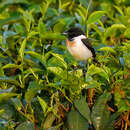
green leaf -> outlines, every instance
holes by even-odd
[[[19,68],[19,66],[15,64],[7,64],[3,66],[2,69],[15,68]]]
[[[82,4],[83,7],[84,5],[87,9],[89,3],[88,2],[92,1],[90,0],[89,1],[83,0],[79,0]]]
[[[6,101],[10,99],[11,97],[18,96],[18,94],[16,93],[1,93],[0,96],[0,102]]]
[[[91,76],[97,74],[103,77],[109,82],[109,76],[107,72],[102,68],[97,67],[92,64],[93,65],[89,66],[87,73],[86,77],[87,76],[88,78],[89,74]]]
[[[48,8],[48,3],[46,2],[42,2],[41,7],[40,5],[40,10],[42,14],[43,17],[45,17],[46,12]]]
[[[105,130],[115,130],[114,125],[115,121],[116,123],[116,118],[120,116],[119,115],[122,113],[115,112],[114,114],[110,116],[110,117],[107,121],[104,127]]]
[[[1,126],[0,126],[0,130],[13,130],[15,129],[4,126],[3,127]]]
[[[124,33],[124,37],[129,38],[130,38],[130,28],[127,28]]]
[[[4,109],[0,109],[0,116],[6,111]]]
[[[49,32],[47,33],[43,36],[42,37],[43,39],[54,40],[65,40],[67,38],[59,33],[58,33],[54,32],[56,33]]]
[[[58,76],[63,78],[63,76],[64,72],[62,68],[58,67],[47,67],[47,70],[53,73]]]
[[[80,11],[81,11],[84,16],[85,19],[83,20],[86,20],[87,16],[87,10],[88,12],[87,8],[83,7],[85,6],[79,5],[78,7]],[[89,4],[90,4],[90,3],[89,2]],[[89,8],[89,7],[88,6],[88,8]],[[85,22],[86,21],[84,21],[84,22]]]
[[[83,13],[80,9],[77,8],[76,11],[78,14],[78,15],[82,17],[82,21],[85,22],[85,17]]]
[[[84,89],[85,86],[85,89],[94,88],[99,88],[101,85],[102,84],[94,80],[90,81],[86,80],[87,83],[88,81],[87,85],[86,83],[82,85]],[[88,77],[87,76],[87,78],[88,78]],[[89,83],[89,84],[88,85],[88,83]]]
[[[28,34],[27,39],[32,38],[34,38],[35,35],[40,34],[36,31],[30,31]]]
[[[74,104],[77,109],[83,117],[87,119],[89,123],[91,123],[90,110],[86,101],[84,97],[81,97],[81,99],[77,100],[74,101]]]
[[[115,9],[123,16],[124,14],[122,10],[119,6],[114,5]]]
[[[23,122],[25,123],[21,123],[18,127],[17,126],[15,130],[35,130],[34,125],[33,123],[29,122]]]
[[[4,25],[13,23],[21,21],[21,17],[19,16],[14,16],[16,15],[12,16],[11,16],[5,19],[1,20],[0,21],[0,27],[4,26]]]
[[[121,94],[117,91],[114,91],[114,96],[115,104],[118,108],[118,112],[124,112],[130,109],[130,107],[127,102],[128,101],[123,99]]]
[[[93,107],[92,110],[91,118],[93,122],[94,126],[96,130],[104,130],[104,127],[106,123],[109,118],[110,114],[109,110],[107,109],[107,105],[106,104],[109,99],[110,101],[111,95],[110,93],[105,93],[99,97]]]
[[[4,126],[0,126],[0,130],[13,130],[15,129],[11,128]]]
[[[46,66],[46,62],[44,56],[41,55],[33,51],[27,51],[24,53],[28,54],[33,57],[37,59],[45,66]]]
[[[87,120],[86,120],[76,111],[73,111],[69,112],[67,120],[67,122],[69,130],[88,130],[88,124]]]
[[[59,13],[57,9],[49,7],[47,11],[46,17],[54,17],[55,15],[55,17],[59,15]]]
[[[63,10],[65,10],[71,3],[71,1],[67,1],[61,4],[60,0],[59,3],[59,8]]]
[[[40,104],[42,108],[44,114],[45,116],[48,108],[48,107],[47,103],[41,98],[39,96],[37,97]]]
[[[41,37],[45,37],[44,36],[46,33],[46,26],[43,22],[42,19],[40,19],[38,25],[39,32]]]
[[[0,93],[10,93],[14,88],[15,87],[11,87],[7,89],[0,89]]]
[[[98,27],[99,26],[95,24],[91,24],[90,27],[96,31],[100,37],[102,40],[103,38],[103,34],[102,30]],[[104,31],[104,30],[103,29],[103,31]]]
[[[7,38],[15,36],[17,33],[12,31],[5,31],[3,34],[3,43],[6,44],[6,40]]]
[[[4,102],[0,105],[0,109],[4,110],[4,114],[3,112],[1,116],[0,115],[1,119],[0,117],[1,120],[2,118],[6,120],[9,120],[14,117],[15,113],[14,109],[13,108],[10,104],[5,104]],[[1,121],[0,123],[1,125]]]
[[[6,0],[5,3],[6,4],[27,4],[29,2],[26,0]]]
[[[82,69],[78,69],[76,70],[75,71],[75,76],[80,79],[83,75],[83,73]],[[68,74],[70,74],[74,75],[72,73],[74,72]]]
[[[20,99],[16,98],[12,98],[11,100],[13,103],[17,111],[20,111],[23,107],[21,102]]]
[[[63,31],[66,24],[65,20],[63,19],[59,19],[55,25],[53,29],[55,33],[56,32],[62,32]]]
[[[51,127],[52,126],[54,121],[55,121],[56,117],[53,113],[49,113],[46,118],[44,122],[43,127],[44,128],[46,129]]]
[[[25,98],[27,102],[27,103],[31,102],[31,101],[37,93],[37,91],[41,89],[41,86],[35,81],[31,81],[33,82],[30,82],[26,93],[25,94]]]
[[[47,0],[45,1],[49,4],[54,1],[52,0]]]
[[[19,33],[23,34],[24,32],[24,28],[21,24],[17,23],[16,22],[13,26],[16,32],[17,33]]]
[[[109,47],[103,47],[97,50],[99,51],[103,51],[111,53],[116,54],[116,52],[113,48]]]
[[[29,74],[32,74],[32,71],[35,73],[43,73],[44,71],[43,69],[40,69],[40,68],[32,68],[30,69],[30,68],[25,71],[24,71],[24,74],[30,75]],[[31,70],[33,70],[31,71]]]
[[[53,111],[52,109],[53,112],[50,112],[47,116],[43,123],[42,122],[42,127],[48,130],[49,128],[52,129],[50,128],[54,125],[53,124],[57,117],[56,116],[57,113],[59,108],[59,104],[55,104],[53,107]],[[51,109],[51,108],[50,107],[50,109]],[[57,116],[58,116],[58,115],[57,114]]]
[[[28,10],[24,11],[21,9],[18,10],[21,11],[22,15],[23,14],[22,18],[23,17],[25,27],[26,27],[27,32],[30,32],[31,28],[32,25],[33,27],[34,20],[33,16],[33,12],[34,10],[33,9],[29,11]]]
[[[119,19],[121,23],[128,27],[129,27],[128,24],[129,26],[129,21],[130,17],[125,15],[126,16],[120,16]]]
[[[125,15],[128,16],[129,16],[130,8],[130,6],[129,6],[125,8],[126,10],[125,11]]]
[[[10,31],[5,31],[3,35],[3,39],[5,39],[13,36],[17,34],[16,32]]]
[[[24,52],[26,45],[27,39],[25,38],[21,44],[21,46],[19,51],[19,55],[22,61],[23,61],[24,56]]]
[[[12,78],[3,76],[0,76],[0,83],[3,82],[16,85],[17,86],[21,86],[18,81]]]
[[[91,24],[97,21],[103,16],[104,16],[105,12],[106,11],[96,11],[92,13],[89,17],[87,21],[87,24]]]
[[[63,56],[59,54],[51,53],[55,58],[56,56],[57,62],[59,62],[57,61],[61,62],[64,68],[67,69],[67,64],[64,60]]]
[[[111,35],[115,34],[116,30],[118,29],[124,31],[126,28],[126,26],[122,24],[113,24],[111,27],[107,28],[105,33],[104,36],[105,39]]]

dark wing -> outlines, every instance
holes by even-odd
[[[96,58],[96,54],[94,49],[91,44],[87,38],[83,39],[80,40],[84,43],[84,44],[92,53],[94,60]]]

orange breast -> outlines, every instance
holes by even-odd
[[[75,46],[77,44],[73,41],[69,41],[67,38],[66,43],[67,47],[72,56],[76,58],[76,59],[80,59],[80,55],[77,53],[74,52],[76,51],[72,51],[71,48]]]
[[[70,42],[67,38],[66,43],[66,45],[70,47],[71,47],[75,46],[75,42],[71,41]]]

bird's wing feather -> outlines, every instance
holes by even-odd
[[[97,57],[96,56],[95,50],[94,49],[91,44],[87,38],[83,38],[85,39],[81,39],[81,40],[88,49],[92,52],[93,58]]]

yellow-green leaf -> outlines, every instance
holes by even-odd
[[[101,68],[97,67],[92,64],[93,65],[89,66],[87,73],[87,76],[92,75],[90,76],[97,74],[103,77],[109,82],[109,76],[105,70]]]
[[[25,38],[21,44],[21,46],[19,51],[19,55],[22,61],[23,61],[24,56],[24,52],[26,45],[27,39]]]
[[[130,28],[127,28],[125,32],[124,31],[124,35],[126,38],[130,38]]]
[[[37,59],[45,66],[46,66],[46,62],[44,56],[41,55],[33,51],[27,51],[24,53],[28,54],[33,57]]]
[[[92,13],[89,17],[87,21],[87,24],[89,24],[93,23],[97,21],[103,16],[105,15],[105,11],[96,11]]]
[[[8,100],[12,97],[19,95],[16,93],[1,93],[0,96],[0,102]]]
[[[47,70],[48,70],[56,75],[60,77],[63,77],[63,72],[64,72],[62,68],[58,67],[48,67]]]
[[[3,66],[2,69],[13,68],[19,68],[19,66],[15,64],[7,64]]]
[[[106,38],[111,35],[114,34],[117,29],[124,31],[126,28],[126,26],[122,24],[113,24],[111,27],[107,28],[106,33],[105,31],[104,37]]]
[[[40,19],[38,25],[39,33],[41,37],[45,37],[44,36],[46,32],[46,27],[45,23],[43,23],[42,19]]]
[[[113,48],[109,47],[103,47],[99,49],[98,50],[98,51],[102,51],[109,52],[115,54],[116,54],[116,52]]]
[[[54,40],[65,40],[67,38],[59,33],[58,33],[54,32],[56,33],[50,32],[49,32],[42,36],[43,39]]]
[[[37,97],[42,108],[44,114],[46,114],[46,113],[48,106],[46,102],[41,98],[39,96]]]
[[[57,58],[57,60],[59,60],[62,64],[65,69],[67,69],[67,63],[65,62],[63,57],[61,56],[63,55],[52,53],[53,56]]]

